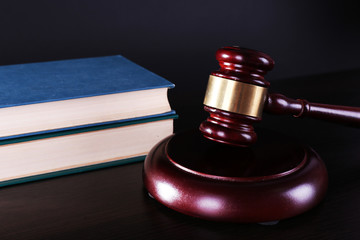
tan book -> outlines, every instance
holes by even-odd
[[[0,186],[3,186],[52,177],[95,169],[136,161],[143,160],[145,156],[155,144],[173,132],[173,119],[175,115],[169,116],[109,125],[105,125],[87,128],[22,138],[13,140],[3,141],[0,147]]]

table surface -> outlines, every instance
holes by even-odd
[[[168,209],[149,197],[142,183],[142,163],[138,163],[18,185],[0,189],[0,239],[155,239],[327,239],[360,239],[360,157],[359,153],[360,129],[352,128],[314,120],[264,115],[261,126],[295,136],[308,143],[317,151],[326,164],[329,174],[329,187],[326,197],[322,203],[305,214],[289,219],[280,221],[277,225],[267,226],[256,224],[242,224],[210,222],[183,215]],[[291,97],[332,104],[360,106],[360,70],[343,72],[285,80],[274,81],[270,89],[274,92],[281,92]],[[177,132],[201,123],[197,108],[181,108],[181,106],[191,106],[192,99],[182,99],[172,103],[175,109],[179,108],[180,119],[175,124]]]

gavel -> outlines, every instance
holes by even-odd
[[[267,93],[270,83],[264,79],[264,75],[273,68],[274,62],[269,56],[261,52],[237,47],[223,47],[215,53],[221,69],[211,72],[204,100],[204,109],[211,114],[200,126],[200,132],[196,129],[175,133],[159,142],[148,154],[144,163],[144,184],[150,195],[161,203],[170,208],[185,214],[209,220],[237,222],[262,222],[277,221],[298,215],[309,210],[318,204],[324,198],[328,184],[328,176],[325,164],[315,150],[306,144],[292,137],[273,131],[262,129],[261,141],[255,143],[257,137],[253,127],[254,123],[261,121],[263,111],[278,114],[290,114],[296,117],[309,116],[315,118],[333,121],[355,126],[360,126],[360,108],[312,103],[305,100],[295,100],[276,93]]]
[[[216,51],[216,58],[220,64],[220,69],[212,72],[209,79],[204,101],[204,110],[209,112],[210,116],[200,124],[200,130],[205,138],[230,145],[246,147],[250,146],[256,142],[257,136],[253,126],[254,123],[261,121],[263,111],[273,114],[288,115],[292,115],[295,117],[309,117],[359,127],[360,125],[360,108],[356,107],[342,106],[313,103],[303,99],[294,99],[288,98],[281,94],[275,93],[267,93],[270,83],[264,79],[264,75],[274,67],[274,60],[266,54],[261,52],[249,49],[237,47],[223,47]]]

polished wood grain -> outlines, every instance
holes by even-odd
[[[322,120],[334,122],[351,126],[356,127],[360,127],[360,107],[356,107],[333,105],[328,104],[312,103],[307,101],[303,99],[297,99],[297,100],[289,98],[281,94],[272,93],[267,96],[265,107],[265,111],[272,114],[283,115],[289,114],[298,117],[309,117]]]
[[[262,121],[259,117],[255,117],[238,114],[225,111],[212,107],[204,106],[204,110],[209,113],[209,117],[204,121],[200,125],[199,130],[202,132],[203,136],[211,140],[230,145],[242,147],[246,147],[254,144],[257,140],[257,135],[253,126],[254,123]]]
[[[227,79],[268,88],[271,84],[265,80],[264,75],[273,68],[274,62],[272,58],[266,54],[255,50],[237,47],[224,47],[217,50],[216,54],[216,58],[220,65],[220,69],[212,72],[211,75]],[[289,114],[298,117],[309,117],[357,127],[360,127],[360,105],[351,107],[347,106],[313,103],[303,99],[292,99],[277,93],[269,93],[263,99],[265,111],[272,114],[284,115]],[[256,142],[257,138],[256,132],[252,125],[261,120],[261,116],[251,116],[245,113],[227,111],[227,109],[209,106],[205,103],[204,110],[209,112],[210,116],[200,125],[200,130],[206,138],[222,143],[238,146],[250,146]],[[252,105],[251,101],[243,96],[227,99],[223,96],[219,101],[231,102],[235,105]],[[324,84],[323,88],[328,87]]]
[[[143,187],[142,178],[143,163],[139,163],[30,183],[0,189],[0,236],[2,240],[15,239],[59,239],[167,239],[279,239],[350,240],[359,239],[360,207],[360,180],[359,176],[360,164],[359,146],[360,140],[360,130],[339,125],[305,118],[295,118],[288,116],[275,116],[264,114],[261,126],[296,137],[312,146],[325,162],[329,176],[329,186],[326,197],[322,203],[306,213],[290,219],[281,221],[275,225],[219,223],[197,219],[172,211],[149,197]],[[360,103],[360,70],[350,71],[292,79],[272,81],[272,89],[276,92],[283,92],[295,99],[301,97],[331,104],[355,106]],[[180,110],[180,119],[175,123],[176,131],[181,131],[197,125],[203,120],[203,116],[199,116],[199,107],[194,102],[195,96],[172,102],[174,108]],[[198,82],[199,76],[195,75],[193,80]],[[339,85],[340,79],[343,84]]]
[[[264,75],[269,71],[273,69],[275,63],[273,59],[268,55],[262,52],[250,49],[237,47],[230,47],[223,47],[218,49],[215,54],[215,57],[219,64],[220,69],[216,70],[211,73],[212,75],[233,80],[253,84],[264,87],[269,87],[270,83],[266,80],[265,81]]]
[[[205,139],[197,129],[193,129],[175,134],[163,140],[153,148],[145,159],[144,168],[144,185],[151,195],[158,201],[168,207],[185,214],[208,220],[245,223],[271,222],[289,218],[304,213],[317,205],[324,198],[328,183],[328,178],[326,168],[323,162],[314,150],[290,137],[273,131],[263,130],[258,133],[263,137],[251,148],[236,147]]]
[[[272,58],[266,54],[258,51],[244,48],[234,47],[224,47],[217,50],[215,56],[220,66],[218,70],[211,72],[211,75],[219,77],[267,88],[271,85],[263,76],[274,67],[274,62]],[[257,116],[257,117],[241,114],[231,112],[205,105],[203,109],[211,115],[206,120],[201,123],[199,128],[205,137],[214,141],[236,146],[248,146],[253,144],[257,141],[257,136],[252,124],[261,121],[261,116]],[[242,102],[234,104],[248,104],[246,103]],[[231,99],[234,101],[240,101],[237,99]]]

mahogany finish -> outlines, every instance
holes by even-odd
[[[211,73],[211,75],[268,88],[271,84],[264,79],[264,75],[273,68],[274,62],[269,56],[261,52],[244,48],[234,47],[225,47],[219,49],[216,53],[216,59],[219,61],[220,69]],[[280,94],[272,93],[266,96],[264,110],[269,113],[282,115],[289,114],[298,117],[302,117],[306,116],[312,118],[341,123],[347,125],[360,127],[360,108],[312,103],[302,99],[296,100],[288,98]],[[200,125],[200,130],[206,138],[223,143],[238,146],[250,146],[256,142],[257,137],[252,124],[260,121],[261,117],[253,117],[236,113],[229,112],[209,106],[204,106],[204,110],[209,112],[210,116]],[[236,104],[248,104],[235,98],[234,101],[240,101]]]
[[[257,139],[257,135],[254,130],[252,124],[261,120],[260,118],[257,118],[229,112],[218,109],[212,107],[204,106],[204,110],[210,113],[210,115],[207,119],[200,124],[200,130],[203,134],[203,136],[211,140],[235,146],[245,147],[251,145],[255,143]]]
[[[293,100],[279,94],[266,94],[270,84],[264,78],[264,74],[273,68],[274,62],[268,55],[252,50],[235,47],[226,47],[218,50],[216,54],[221,69],[212,72],[210,90],[206,93],[204,110],[211,114],[200,126],[200,131],[190,131],[176,134],[165,139],[153,148],[145,160],[143,177],[145,185],[151,196],[161,203],[170,208],[188,215],[210,220],[237,222],[262,222],[275,221],[295,216],[304,212],[318,204],[324,198],[328,183],[326,168],[318,155],[309,147],[289,137],[276,132],[262,131],[258,142],[252,123],[260,122],[263,103],[265,111],[276,114],[290,114],[296,117],[308,116],[316,118],[360,126],[360,108],[336,106],[310,103],[305,100]],[[241,104],[249,104],[244,108],[237,108]],[[242,95],[232,94],[238,90]],[[252,90],[259,89],[258,93]],[[218,90],[224,92],[219,94]]]
[[[161,203],[168,207],[185,214],[210,220],[237,222],[268,222],[288,218],[303,213],[318,204],[324,196],[327,188],[327,174],[325,166],[317,154],[310,148],[288,137],[267,131],[260,132],[262,139],[251,148],[234,147],[229,145],[217,143],[203,138],[198,131],[189,131],[176,134],[165,139],[155,146],[146,159],[144,166],[144,184],[151,195]]]
[[[288,98],[280,94],[273,93],[268,95],[264,109],[266,112],[274,114],[290,114],[296,117],[308,117],[334,122],[356,127],[360,127],[360,108],[356,107],[342,106],[313,103],[308,102],[307,100],[301,99],[296,100]]]
[[[216,76],[268,88],[271,84],[265,80],[264,75],[274,67],[274,61],[271,57],[264,53],[249,49],[234,47],[223,47],[216,51],[216,58],[220,64],[220,69],[212,72],[211,75]],[[201,123],[200,130],[206,138],[223,143],[238,146],[247,146],[256,142],[257,136],[252,125],[252,124],[261,120],[262,118],[243,115],[225,111],[204,105],[204,110],[210,113],[210,115],[208,119]]]
[[[270,83],[264,79],[264,75],[273,68],[274,64],[274,60],[266,54],[255,50],[243,48],[235,47],[224,47],[217,50],[216,54],[216,58],[220,65],[220,69],[212,72],[212,75],[233,80],[265,87],[269,87]]]

